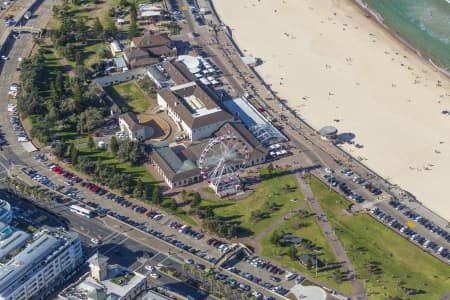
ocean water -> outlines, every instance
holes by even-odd
[[[427,58],[431,58],[434,63],[449,73],[450,71],[450,0],[362,0],[374,11],[381,15],[384,20],[384,23],[410,44],[413,47],[420,52],[423,57]]]

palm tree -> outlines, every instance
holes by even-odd
[[[192,274],[196,274],[198,270],[196,266],[194,265],[190,265],[189,272]]]
[[[227,284],[227,285],[224,286],[224,292],[226,297],[229,297],[231,295],[232,291],[231,286]]]
[[[210,289],[209,287],[210,292],[214,291],[214,285],[215,279],[214,275],[211,274],[207,276],[208,283],[210,287]]]
[[[17,184],[17,180],[13,178],[11,181],[11,185],[13,186],[14,190],[14,194],[18,193],[17,192],[16,190]]]
[[[224,283],[224,282],[219,280],[218,282],[217,280],[216,286],[217,284],[217,288],[219,292],[219,293],[221,297],[223,293]]]
[[[22,194],[26,196],[28,196],[30,192],[30,190],[29,186],[24,184],[25,183],[20,182],[19,184],[19,188]]]
[[[7,185],[8,193],[10,190],[10,186],[11,178],[8,176],[7,175],[4,179],[4,183]]]
[[[187,274],[189,270],[190,269],[188,264],[184,263],[183,265],[182,263],[182,267],[181,265],[183,273],[186,273]]]
[[[43,201],[46,194],[44,191],[40,190],[37,192],[37,196],[39,200],[39,201]]]
[[[46,194],[45,195],[45,199],[47,202],[51,202],[52,198],[52,194],[48,193]]]
[[[247,291],[243,291],[241,294],[241,299],[248,299],[249,297],[249,293]]]
[[[205,278],[207,277],[207,273],[206,272],[202,270],[199,274],[199,279],[201,280],[203,287],[205,284]]]
[[[38,190],[35,188],[29,188],[31,189],[30,193],[31,191],[31,196],[32,196],[34,201],[36,201],[38,193]]]

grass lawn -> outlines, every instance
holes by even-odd
[[[349,202],[338,194],[330,191],[328,187],[315,178],[311,178],[311,187],[318,198],[325,213],[335,229],[337,235],[347,252],[359,276],[365,285],[371,299],[389,299],[393,297],[399,297],[403,299],[440,299],[446,292],[450,291],[449,266],[429,255],[399,235],[367,215],[349,215],[345,210]],[[401,287],[406,288],[413,288],[424,292],[414,296],[407,296]]]
[[[117,159],[113,157],[112,153],[108,151],[98,150],[92,150],[88,148],[79,149],[81,155],[85,155],[92,158],[97,159],[99,156],[104,163],[114,165],[124,173],[130,174],[136,179],[140,179],[144,183],[155,183],[155,180],[145,167],[144,165],[133,166],[128,163],[122,163]]]
[[[115,164],[118,169],[125,173],[131,174],[135,179],[140,179],[144,183],[155,184],[155,180],[145,167],[144,165],[132,166],[128,163],[120,163],[118,159],[114,158],[111,152],[99,150],[93,150],[86,148],[80,148],[80,155],[86,155],[92,158],[97,159],[99,156],[105,164]],[[171,201],[172,200],[168,198],[163,201],[161,207],[169,213],[174,214],[186,223],[193,226],[199,226],[182,208],[178,208],[176,212],[170,212],[168,208]]]
[[[120,275],[115,277],[111,279],[111,283],[112,282],[118,285],[123,286],[127,284],[134,276],[134,274],[128,274],[126,275]]]
[[[141,113],[146,111],[150,107],[150,103],[144,93],[137,84],[133,81],[130,82],[116,85],[105,88],[105,91],[123,108],[127,108],[137,113]]]
[[[306,253],[313,255],[317,255],[318,259],[325,263],[337,263],[336,257],[326,238],[323,234],[315,216],[311,214],[302,218],[298,213],[295,216],[288,220],[275,230],[279,231],[283,231],[304,239],[310,240],[314,246],[320,248],[320,252],[316,252],[306,249],[301,246],[298,247],[298,255]],[[273,244],[270,241],[271,232],[261,240],[262,255],[281,264],[298,270],[299,272],[308,274],[314,278],[315,276],[315,269],[309,270],[297,261],[293,261],[286,253],[289,247],[280,247]],[[353,289],[351,285],[348,281],[335,281],[335,272],[339,273],[339,269],[319,270],[317,279],[347,294],[352,294]],[[311,213],[309,208],[302,210]]]
[[[84,60],[83,62],[84,66],[88,68],[94,64],[95,63],[99,63],[101,59],[99,53],[98,54],[98,49],[102,48],[107,52],[108,50],[103,42],[104,41],[90,41],[89,45],[83,46],[81,46]]]
[[[163,208],[171,214],[175,215],[180,218],[183,222],[188,224],[192,226],[198,226],[198,224],[190,217],[188,213],[187,213],[180,207],[179,206],[175,212],[169,210],[169,206],[172,201],[172,199],[171,198],[167,198],[163,200],[162,207]]]
[[[227,220],[238,222],[243,229],[247,231],[246,234],[251,236],[256,235],[268,227],[269,225],[285,215],[291,210],[301,205],[304,201],[304,197],[300,189],[297,188],[296,181],[293,175],[284,173],[287,170],[281,169],[279,170],[274,170],[272,178],[263,179],[258,185],[255,191],[248,197],[242,200],[232,201],[234,200],[221,200],[217,201],[207,200],[202,200],[202,206],[212,206],[215,214]],[[261,220],[253,224],[251,218],[251,213],[258,209],[264,210],[264,204],[268,201],[278,206],[278,210],[270,211],[270,217]],[[267,175],[267,171],[263,170],[261,175]],[[285,190],[286,184],[293,188]],[[289,201],[294,198],[298,200],[295,202]]]

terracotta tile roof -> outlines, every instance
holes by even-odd
[[[176,53],[176,48],[170,48],[166,46],[156,46],[158,47],[153,47],[148,49],[151,55],[156,56],[162,56],[169,57],[176,56],[177,52]]]
[[[195,81],[195,77],[182,62],[174,61],[163,61],[163,66],[169,76],[176,85],[178,85],[190,82]]]
[[[128,126],[131,131],[135,131],[140,129],[143,127],[140,123],[135,113],[131,112],[127,112],[119,116],[119,118],[123,119],[124,121]]]
[[[216,123],[221,121],[232,120],[233,116],[221,109],[219,105],[215,102],[214,97],[211,92],[207,90],[197,83],[193,82],[192,84],[187,84],[171,88],[167,88],[159,90],[159,95],[165,100],[170,108],[179,115],[182,120],[191,128],[200,128],[210,124]],[[198,116],[194,116],[194,112],[185,101],[184,98],[193,95],[202,102],[206,109],[212,109],[217,108],[217,111],[207,114]]]
[[[124,52],[127,59],[129,61],[133,59],[136,59],[149,57],[149,55],[148,51],[138,48],[126,48]]]
[[[171,39],[169,38],[167,33],[155,34],[153,34],[147,33],[143,35],[132,39],[132,42],[136,48],[149,48],[161,46],[170,46],[171,43]]]

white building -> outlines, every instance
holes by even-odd
[[[145,275],[135,272],[133,272],[119,265],[107,265],[108,258],[97,253],[92,256],[89,260],[90,273],[86,274],[81,280],[72,285],[67,288],[59,295],[58,299],[69,300],[108,300],[112,299],[117,300],[130,300],[137,299],[147,289],[147,281]]]
[[[191,141],[195,141],[209,137],[225,123],[234,119],[232,115],[223,110],[216,102],[212,91],[202,86],[195,82],[190,82],[185,84],[163,89],[158,92],[157,101],[159,106],[167,110],[168,115],[177,123],[181,130],[185,131]]]
[[[148,3],[142,3],[138,5],[139,11],[141,18],[146,18],[150,17],[159,18],[161,17],[161,13],[162,9],[161,8]]]
[[[13,216],[13,212],[10,205],[7,201],[0,199],[0,222],[2,222],[6,224],[9,224],[11,221]]]
[[[119,116],[119,126],[122,132],[126,133],[131,140],[139,140],[143,141],[149,138],[153,135],[153,128],[141,124],[137,117],[135,113],[131,112],[127,112]]]
[[[110,43],[110,49],[113,57],[118,56],[122,54],[122,48],[119,42],[115,40]]]
[[[47,289],[54,287],[66,281],[83,261],[83,256],[81,243],[78,234],[59,230],[52,231],[45,229],[35,234],[32,242],[23,248],[24,249],[14,256],[7,262],[0,266],[0,300],[21,300],[30,299],[36,297]]]

